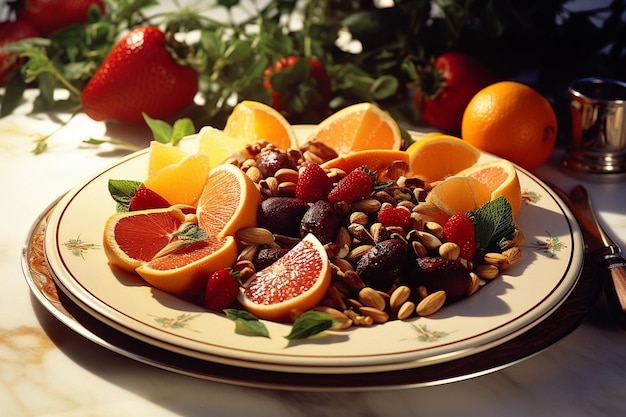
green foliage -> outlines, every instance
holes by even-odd
[[[190,34],[185,49],[181,58],[200,72],[201,122],[219,126],[236,102],[246,99],[270,103],[270,95],[263,87],[263,72],[267,66],[288,55],[314,57],[323,63],[332,80],[332,95],[327,113],[360,101],[377,102],[399,120],[419,121],[408,100],[415,75],[415,65],[426,63],[443,52],[455,50],[474,56],[505,78],[523,80],[548,96],[567,91],[563,84],[574,77],[591,74],[620,78],[626,71],[626,25],[623,17],[626,7],[622,0],[613,0],[608,6],[579,11],[569,10],[567,0],[396,0],[391,7],[377,8],[372,0],[277,0],[249,9],[238,0],[215,0],[211,2],[185,2],[174,12],[149,14],[157,0],[108,0],[108,12],[103,16],[95,9],[91,11],[89,24],[70,27],[45,40],[41,39],[21,44],[21,51],[29,61],[23,72],[22,84],[13,79],[2,96],[0,115],[10,114],[19,102],[25,83],[35,80],[40,91],[35,110],[65,109],[74,111],[80,104],[80,93],[111,48],[124,32],[138,25],[153,24],[172,34]],[[303,66],[274,80],[282,86],[298,86],[296,94],[290,95],[291,112],[304,112],[318,96],[298,84]],[[61,102],[51,94],[56,87],[71,91],[70,98]],[[361,49],[357,53],[337,41],[346,34]],[[220,21],[210,18],[212,9],[227,10],[228,20]],[[287,23],[302,17],[302,26],[295,29]],[[320,119],[328,114],[316,114]]]

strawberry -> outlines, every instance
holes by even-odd
[[[472,221],[467,215],[460,213],[452,216],[447,220],[443,227],[443,237],[444,241],[451,242],[458,244],[461,249],[460,256],[465,259],[470,260],[474,257],[476,246],[475,229]]]
[[[207,281],[205,292],[204,305],[206,309],[213,311],[221,311],[229,307],[235,300],[239,291],[240,282],[239,284],[238,274],[229,268],[224,268],[216,271],[210,275]]]
[[[332,187],[332,183],[325,171],[321,166],[315,163],[309,163],[299,175],[296,186],[296,198],[303,200],[303,201],[313,203],[319,200],[326,199]]]
[[[141,184],[137,189],[134,196],[130,199],[129,206],[129,211],[133,211],[146,209],[161,208],[165,208],[170,207],[171,204],[167,201],[160,195],[154,191]]]
[[[158,28],[151,26],[144,26],[132,30],[113,47],[83,91],[82,100],[85,114],[97,121],[114,119],[129,122],[144,122],[142,111],[153,118],[160,119],[171,117],[191,104],[198,89],[198,72],[189,66],[179,64],[168,51],[170,47],[164,33]]]
[[[342,178],[331,191],[328,196],[328,200],[332,203],[343,201],[349,203],[369,197],[373,191],[374,181],[372,174],[364,169],[355,169]]]
[[[399,226],[403,228],[408,228],[411,223],[411,213],[407,210],[403,208],[399,207],[390,207],[379,211],[377,218],[379,222],[385,227],[390,226]]]
[[[4,85],[8,80],[10,76],[20,65],[21,61],[19,57],[19,52],[6,50],[2,47],[10,43],[29,38],[37,37],[38,33],[34,26],[26,20],[22,19],[0,22],[0,85]]]
[[[90,8],[95,6],[101,15],[105,13],[105,6],[103,0],[24,0],[22,8],[17,11],[18,17],[23,18],[31,22],[42,36],[47,37],[60,30],[74,24],[87,23]]]
[[[270,92],[271,100],[271,106],[291,118],[298,115],[302,120],[298,120],[301,122],[311,119],[317,120],[320,116],[325,114],[331,94],[331,84],[330,77],[321,63],[315,59],[307,59],[293,55],[281,58],[274,64],[267,67],[264,72],[264,80],[263,84],[266,90]]]
[[[417,87],[414,96],[414,101],[423,121],[436,128],[454,134],[459,134],[461,129],[462,116],[467,105],[471,99],[478,91],[497,80],[495,74],[478,61],[462,53],[448,52],[437,57],[432,65],[418,68],[418,79],[415,83]]]

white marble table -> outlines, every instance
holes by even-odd
[[[189,377],[143,364],[108,350],[80,336],[53,317],[31,294],[25,281],[20,262],[22,248],[33,222],[50,203],[80,181],[115,161],[124,154],[108,146],[94,147],[80,144],[87,136],[141,138],[138,144],[146,146],[149,134],[141,129],[131,132],[91,121],[81,115],[49,140],[49,151],[37,156],[31,153],[35,135],[49,133],[54,125],[47,116],[25,116],[27,104],[20,113],[0,120],[0,179],[2,194],[0,213],[0,268],[3,283],[0,298],[0,416],[205,416],[412,416],[417,415],[440,416],[613,416],[626,415],[626,360],[623,353],[626,348],[626,332],[611,323],[603,297],[593,308],[580,327],[545,351],[503,370],[466,380],[443,385],[375,392],[302,392],[241,387]],[[593,183],[581,182],[587,186],[602,221],[621,246],[626,248],[626,182]],[[561,173],[557,166],[563,152],[557,151],[550,163],[536,171],[566,189],[581,181]]]

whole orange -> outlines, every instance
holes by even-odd
[[[519,82],[505,81],[493,84],[478,92],[472,99],[465,110],[462,121],[462,138],[479,149],[506,159],[528,170],[533,170],[547,161],[554,149],[557,135],[557,118],[549,100],[532,88]]]

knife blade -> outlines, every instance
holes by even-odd
[[[576,218],[581,226],[589,254],[600,266],[599,270],[606,298],[613,317],[622,328],[626,330],[626,261],[622,256],[621,249],[610,237],[602,227],[595,214],[591,200],[585,188],[579,184],[572,189],[569,194],[569,202]]]

